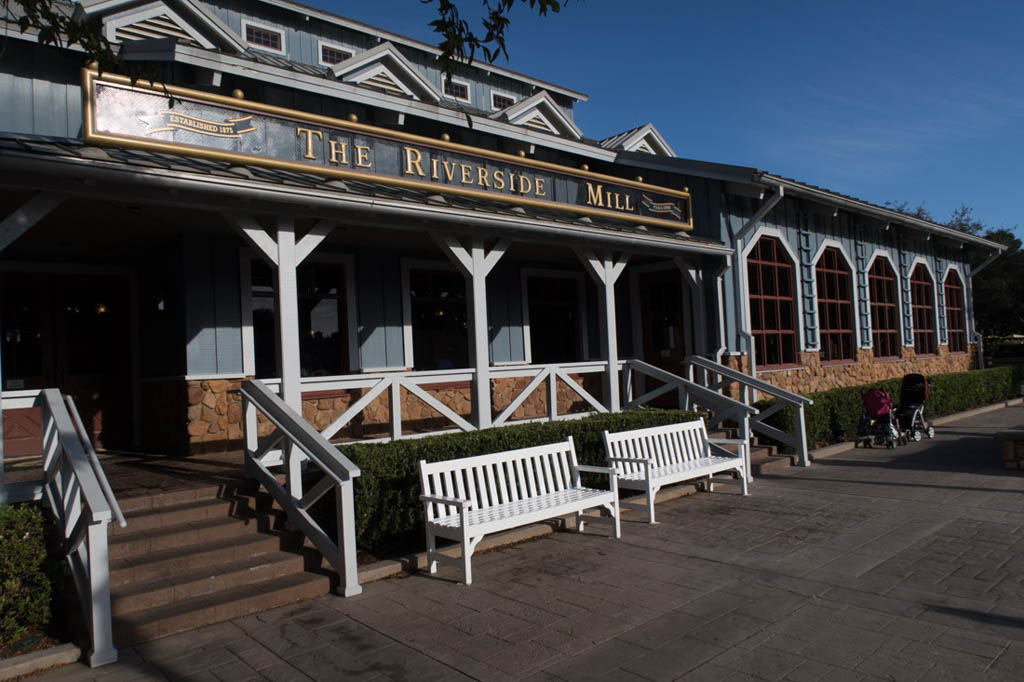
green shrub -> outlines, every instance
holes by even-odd
[[[41,628],[50,621],[51,584],[45,570],[47,559],[43,517],[38,507],[30,504],[0,506],[0,589],[0,645],[9,644],[24,636],[28,628]]]
[[[423,533],[423,506],[420,500],[419,460],[441,461],[551,443],[573,436],[580,463],[602,465],[604,461],[603,430],[620,431],[681,422],[697,418],[696,413],[674,410],[646,409],[613,414],[604,414],[573,420],[513,425],[463,433],[447,434],[375,444],[348,444],[339,447],[362,470],[355,482],[357,540],[361,547],[375,551],[392,549],[413,535]]]
[[[973,371],[929,376],[930,390],[925,412],[927,419],[947,415],[1018,396],[1023,366],[1004,366]],[[871,388],[882,387],[898,403],[899,377],[878,382],[808,394],[815,404],[805,407],[806,434],[809,447],[817,447],[855,438],[862,410],[862,393]],[[792,430],[795,415],[792,408],[787,408],[768,418],[766,423],[788,432]],[[773,403],[772,399],[756,403],[761,410]]]

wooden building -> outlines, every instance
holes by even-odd
[[[77,51],[45,47],[12,29],[0,67],[0,258],[2,379],[5,398],[55,385],[75,397],[97,444],[170,454],[240,447],[244,432],[238,386],[245,377],[264,380],[328,438],[382,438],[619,409],[632,402],[624,378],[651,367],[683,377],[687,356],[701,356],[799,394],[918,370],[928,374],[972,367],[971,255],[998,255],[993,243],[843,195],[753,169],[681,159],[650,123],[602,140],[590,139],[573,120],[584,94],[494,65],[461,66],[451,79],[441,78],[434,47],[289,1],[97,0],[83,4],[128,59],[158,75],[157,85],[89,71]],[[4,444],[8,455],[39,448],[38,416],[30,410],[4,410]]]

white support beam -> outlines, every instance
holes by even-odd
[[[49,192],[39,192],[0,222],[0,253],[4,250],[47,215],[64,201],[66,196],[62,194]]]
[[[302,415],[301,378],[296,250],[294,217],[290,216],[279,216],[277,220],[276,268],[276,301],[278,314],[279,354],[279,366],[281,377],[281,399],[297,414]],[[288,443],[284,454],[289,491],[296,500],[303,497],[301,474],[303,457],[294,443]]]
[[[619,412],[621,403],[620,396],[615,301],[615,283],[624,270],[629,259],[629,253],[620,253],[617,258],[610,252],[604,252],[600,257],[589,249],[579,249],[575,252],[604,294],[601,299],[601,313],[604,320],[604,334],[602,338],[602,347],[607,363],[607,369],[605,373],[605,390],[609,412]]]
[[[227,212],[222,214],[225,219],[234,226],[250,244],[273,266],[278,266],[278,244],[251,215],[232,212]]]
[[[296,245],[296,265],[301,264],[331,232],[335,229],[336,225],[333,221],[320,220],[308,231]]]
[[[465,248],[452,234],[434,235],[436,242],[469,281],[468,324],[470,332],[469,347],[476,374],[473,389],[473,408],[477,428],[486,428],[492,425],[491,402],[490,367],[486,283],[487,276],[510,246],[510,241],[500,239],[490,251],[485,250],[482,238],[473,237],[470,249]]]

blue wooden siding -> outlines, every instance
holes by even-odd
[[[239,375],[243,372],[241,337],[239,278],[238,266],[240,242],[234,239],[212,237],[207,235],[189,234],[185,236],[184,262],[186,339],[186,370],[188,375],[229,374]]]
[[[374,36],[313,19],[301,23],[301,28],[295,28],[302,18],[295,13],[241,0],[218,0],[207,4],[213,14],[244,39],[242,28],[243,20],[281,31],[285,41],[285,56],[271,51],[267,53],[282,56],[307,65],[320,66],[320,40],[357,55],[375,47],[380,43]],[[455,78],[469,82],[471,107],[491,112],[491,92],[496,91],[514,95],[517,101],[530,96],[535,91],[529,84],[496,74],[486,77],[480,69],[461,67],[455,72]],[[395,45],[422,77],[433,84],[438,91],[443,93],[442,74],[433,55],[408,47]],[[567,117],[573,118],[572,101],[565,97],[553,94],[556,103]]]
[[[357,306],[357,338],[361,368],[403,368],[411,364],[411,357],[407,363],[404,356],[403,323],[401,280],[401,263],[398,255],[391,253],[366,251],[356,254]]]
[[[5,53],[0,61],[0,100],[4,101],[0,109],[0,131],[58,137],[80,137],[82,124],[81,91],[78,81],[80,65],[74,54],[8,37],[4,43]]]
[[[520,270],[522,263],[502,260],[487,277],[488,320],[490,351],[490,361],[494,363],[515,362],[525,362],[525,352]]]
[[[835,216],[832,209],[787,197],[766,216],[757,230],[762,234],[769,228],[781,235],[797,258],[795,265],[798,275],[795,282],[801,295],[801,350],[818,351],[818,314],[813,260],[827,240],[838,243],[849,260],[853,278],[859,345],[863,348],[871,348],[871,325],[867,281],[867,267],[878,250],[887,250],[894,259],[899,280],[903,345],[913,347],[913,326],[909,281],[915,259],[923,257],[935,274],[936,297],[935,308],[938,344],[948,344],[943,283],[943,276],[948,263],[964,264],[962,252],[947,246],[940,246],[920,233],[896,226],[888,228],[879,221],[841,211]],[[721,222],[721,237],[727,244],[759,205],[758,201],[732,195],[726,196]],[[731,274],[727,273],[725,279],[725,312],[727,348],[732,352],[743,350],[737,323],[737,309]],[[968,327],[973,329],[973,321],[968,318]]]

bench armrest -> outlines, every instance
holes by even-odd
[[[575,469],[581,472],[600,473],[607,474],[611,476],[615,476],[615,471],[613,467],[604,467],[588,465],[577,465]]]
[[[643,457],[606,457],[607,461],[613,462],[634,463],[638,462],[642,463],[646,462],[648,463],[653,462],[653,458]]]
[[[708,438],[708,442],[714,444],[744,444],[748,441],[738,438],[734,439],[726,438],[717,438]]]
[[[420,498],[424,503],[435,503],[455,506],[459,508],[460,510],[464,508],[469,509],[473,508],[473,501],[466,499],[453,497],[432,495],[421,495]]]

